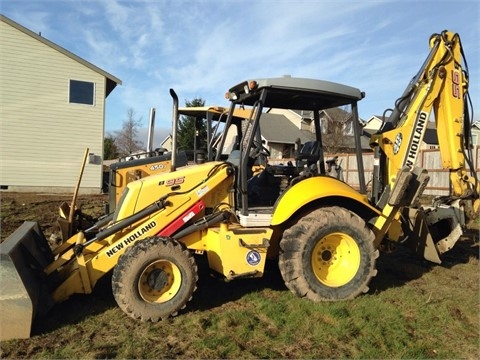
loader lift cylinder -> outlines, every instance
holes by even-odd
[[[77,245],[76,250],[81,252],[82,249],[92,243],[106,238],[145,218],[157,211],[166,208],[165,200],[161,199],[148,206],[142,210],[127,218],[99,232],[97,236],[81,245]]]

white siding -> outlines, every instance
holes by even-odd
[[[370,118],[364,127],[364,131],[371,133],[375,133],[382,125],[382,120],[381,120],[374,116]]]
[[[12,187],[72,187],[76,185],[80,167],[86,146],[91,152],[101,157],[103,149],[105,85],[106,77],[4,22],[0,20],[0,130],[0,152],[1,156],[0,173],[0,185]],[[69,103],[69,87],[70,79],[95,83],[95,102],[94,106]],[[102,169],[100,164],[86,164],[82,180],[82,187],[100,191],[102,182]]]

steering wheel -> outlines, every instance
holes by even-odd
[[[251,152],[250,155],[250,157],[255,158],[255,159],[262,155],[265,156],[270,156],[270,151],[261,143],[257,141],[254,141],[253,143],[254,147]]]

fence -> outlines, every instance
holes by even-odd
[[[418,158],[417,165],[427,170],[430,176],[430,180],[423,194],[428,195],[448,195],[450,181],[448,169],[443,169],[441,157],[439,149],[424,149],[420,151]],[[343,169],[344,181],[355,188],[359,189],[359,180],[356,153],[348,153],[346,154],[338,154],[338,160]],[[373,153],[363,153],[363,157],[365,180],[370,186],[373,172]],[[472,150],[472,159],[476,173],[480,173],[480,146],[476,145]],[[270,160],[269,163],[274,164],[285,163],[290,160],[294,159],[283,159],[281,160]],[[325,160],[334,156],[326,154]]]

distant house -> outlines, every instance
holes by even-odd
[[[261,130],[262,134],[270,149],[271,155],[271,159],[278,159],[294,157],[298,140],[302,146],[307,141],[315,140],[315,132],[312,111],[299,111],[280,109],[270,109],[266,114],[262,114]],[[342,109],[336,108],[319,111],[320,123],[322,134],[322,138],[325,153],[349,152],[353,152],[355,148],[353,121],[352,115]],[[367,137],[361,137],[361,145],[365,152],[370,150]]]
[[[474,121],[471,128],[472,138],[472,145],[480,145],[480,120],[476,120],[478,121]]]
[[[0,138],[0,185],[3,190],[16,191],[36,191],[69,192],[76,186],[85,150],[89,149],[88,162],[85,167],[80,190],[83,193],[99,193],[102,187],[102,166],[105,102],[107,96],[121,83],[119,79],[61,47],[0,14],[0,123],[1,127]]]
[[[302,123],[293,121],[286,116],[279,113],[265,113],[261,115],[261,124],[260,122],[262,136],[265,141],[266,145],[270,152],[270,159],[276,159],[293,158],[301,145],[305,144],[308,141],[315,140],[314,134],[309,130],[303,130],[298,127]]]
[[[164,148],[168,150],[169,151],[171,151],[173,146],[172,145],[172,139],[173,139],[171,134],[170,134],[163,140],[162,140],[160,144],[162,148]]]
[[[378,131],[382,125],[384,121],[383,122],[383,117],[378,115],[374,115],[365,121],[363,128],[363,134],[369,137]]]

